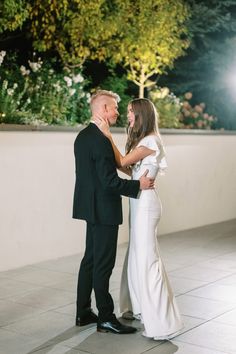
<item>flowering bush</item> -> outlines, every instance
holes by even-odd
[[[182,99],[182,103],[180,119],[185,128],[196,129],[211,129],[214,125],[217,120],[217,118],[216,117],[205,112],[205,107],[207,106],[203,102],[194,106],[192,106],[189,102],[192,98],[192,93],[190,92],[186,92]]]
[[[45,63],[39,58],[34,57],[32,61],[29,60],[27,67],[23,65],[19,67],[16,63],[16,58],[9,55],[10,59],[6,64],[5,60],[6,52],[2,51],[0,53],[0,123],[40,124],[67,124],[84,123],[89,117],[89,106],[90,94],[84,91],[85,81],[80,71],[67,68],[63,68],[59,71],[55,69],[56,63]]]
[[[155,86],[149,93],[149,97],[153,102],[156,107],[159,114],[159,128],[177,128],[200,129],[211,129],[214,125],[217,120],[216,117],[205,112],[205,103],[201,103],[193,106],[189,103],[193,96],[191,92],[187,92],[183,97],[177,98],[172,92],[171,94],[167,87],[159,88]]]
[[[170,91],[167,87],[162,88],[158,88],[156,85],[149,93],[149,96],[152,101],[156,107],[157,111],[159,115],[159,127],[162,128],[180,128],[181,126],[179,119],[180,118],[181,104],[179,98],[178,98],[172,93]]]

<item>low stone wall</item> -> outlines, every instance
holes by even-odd
[[[1,240],[0,255],[0,271],[38,262],[45,260],[82,252],[84,248],[84,241],[85,225],[83,221],[79,221],[71,219],[74,182],[74,166],[73,143],[78,131],[74,129],[59,129],[45,128],[35,129],[28,127],[26,132],[23,127],[2,127],[0,134],[0,233]],[[236,137],[235,133],[219,132],[208,132],[166,131],[162,131],[167,154],[167,158],[169,167],[165,176],[159,177],[157,181],[157,186],[163,205],[163,215],[159,229],[159,234],[163,234],[191,228],[236,218]],[[124,196],[123,200],[124,212],[124,224],[120,227],[119,243],[128,241],[128,200]],[[124,147],[126,138],[124,129],[113,129],[114,139],[122,151]]]

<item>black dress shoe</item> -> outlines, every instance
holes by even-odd
[[[104,333],[109,332],[117,334],[129,334],[133,333],[137,331],[137,329],[133,327],[124,325],[119,322],[114,315],[111,320],[106,322],[104,322],[98,321],[97,326],[97,330],[98,332],[102,332]]]
[[[76,317],[76,326],[85,326],[89,324],[96,323],[98,322],[98,317],[93,311],[88,311],[90,312],[86,313],[87,314],[81,317],[76,316],[78,317]]]

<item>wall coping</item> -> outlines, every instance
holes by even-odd
[[[83,125],[71,126],[47,125],[49,126],[40,125],[36,126],[32,125],[27,125],[5,124],[0,124],[0,132],[8,132],[12,131],[19,132],[30,132],[34,131],[39,132],[71,132],[75,133],[81,130],[86,126]],[[222,130],[224,129],[216,130],[211,130],[189,129],[160,129],[161,134],[166,135],[236,135],[236,130]],[[126,132],[125,128],[121,127],[115,127],[111,128],[111,132],[123,134]]]

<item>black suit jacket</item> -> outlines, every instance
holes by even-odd
[[[117,173],[114,153],[109,139],[105,137],[95,124],[91,123],[87,127],[80,132],[75,140],[74,147],[76,174],[76,179],[74,195],[73,212],[73,218],[79,219],[83,219],[89,222],[94,223],[113,225],[117,225],[122,223],[122,212],[121,195],[132,197],[137,197],[139,190],[140,182],[136,180],[131,180],[121,179]]]

